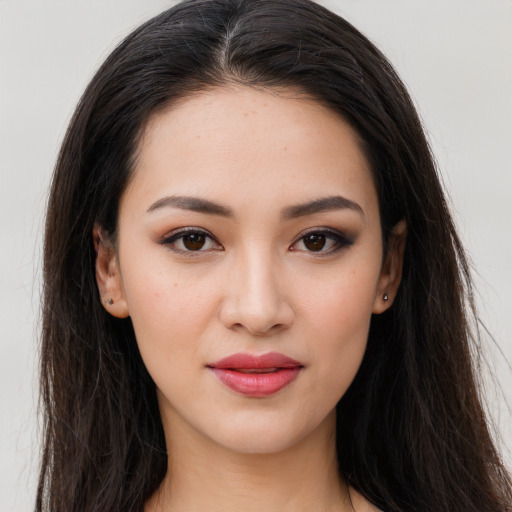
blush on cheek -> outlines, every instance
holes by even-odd
[[[332,385],[343,394],[351,383],[360,366],[366,350],[371,316],[371,303],[367,297],[360,297],[364,301],[346,301],[333,304],[319,312],[315,322],[318,327],[318,332],[323,333],[323,338],[318,340],[317,351],[318,363],[327,365],[325,372],[333,377]]]
[[[343,396],[352,383],[358,371],[363,359],[366,350],[367,340],[367,335],[360,332],[352,338],[343,340],[335,347],[331,347],[324,356],[320,356],[326,366],[325,371],[325,378],[322,388],[317,391],[325,393],[328,388],[331,396],[331,401],[334,406]],[[329,384],[325,385],[326,380]]]
[[[373,307],[374,300],[373,289],[361,286],[357,283],[352,284],[348,283],[339,286],[338,288],[333,288],[329,294],[324,293],[319,296],[311,296],[309,300],[312,308],[315,312],[316,323],[319,327],[319,332],[327,331],[342,333],[354,333],[360,330],[367,331],[370,323]]]

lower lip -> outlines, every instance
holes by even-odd
[[[243,373],[232,370],[209,367],[211,371],[227,386],[237,392],[252,397],[265,397],[274,394],[292,382],[299,374],[301,367],[283,368],[271,373]]]

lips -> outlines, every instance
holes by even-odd
[[[279,353],[272,352],[261,355],[256,355],[241,353],[231,355],[207,366],[221,382],[236,392],[253,397],[264,397],[274,394],[292,382],[299,374],[304,365],[299,362]]]

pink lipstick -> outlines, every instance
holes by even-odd
[[[207,366],[224,384],[235,391],[251,397],[264,397],[274,394],[292,382],[298,375],[304,365],[280,353],[271,352],[263,355],[255,355],[244,353],[237,353],[222,359]]]

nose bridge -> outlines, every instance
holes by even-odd
[[[230,281],[223,309],[223,320],[227,327],[242,326],[254,335],[262,335],[289,327],[293,320],[293,311],[284,293],[283,286],[283,278],[278,259],[267,243],[261,241],[247,245],[239,250],[232,264],[230,275]]]

